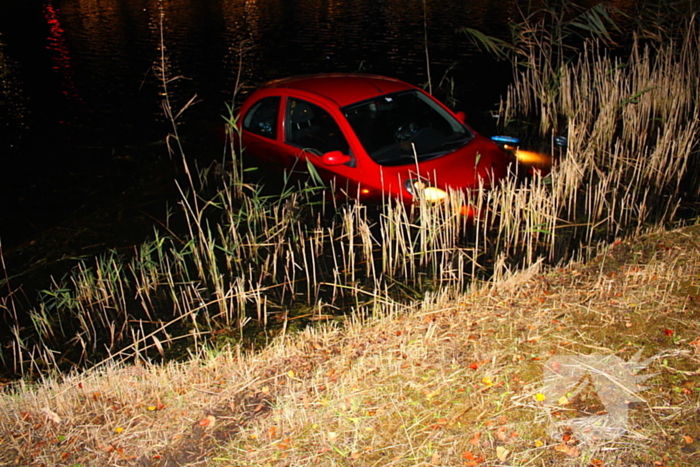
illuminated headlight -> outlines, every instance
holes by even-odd
[[[405,182],[405,188],[412,196],[422,198],[431,202],[437,202],[447,197],[447,193],[443,190],[439,188],[430,186],[421,180],[411,179]]]
[[[522,163],[526,165],[533,165],[547,167],[551,167],[551,156],[545,154],[532,151],[521,150],[517,149],[515,153],[516,158]]]

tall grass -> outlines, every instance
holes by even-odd
[[[647,223],[675,221],[681,204],[698,197],[698,85],[700,32],[696,20],[689,19],[679,39],[644,45],[636,41],[626,60],[608,56],[597,41],[585,41],[578,59],[561,60],[556,43],[537,49],[537,45],[558,36],[536,34],[540,23],[531,24],[532,46],[517,49],[529,62],[524,71],[515,61],[516,79],[501,103],[502,123],[536,118],[540,135],[566,134],[569,146],[562,152],[550,149],[557,160],[549,176],[536,175],[524,183],[514,177],[495,189],[452,193],[438,206],[421,199],[411,207],[389,200],[381,206],[328,202],[329,187],[321,185],[311,166],[309,178],[297,183],[287,177],[280,192],[270,197],[257,185],[249,183],[238,152],[235,114],[227,116],[229,140],[222,161],[201,169],[190,163],[178,141],[176,120],[181,113],[164,106],[173,123],[172,147],[184,166],[188,186],[181,187],[182,199],[178,213],[183,229],[155,230],[152,239],[134,247],[131,256],[112,251],[76,265],[72,272],[41,292],[37,304],[23,307],[8,279],[3,283],[8,292],[0,300],[11,329],[1,349],[4,363],[18,374],[34,374],[57,368],[85,367],[109,360],[175,358],[224,339],[248,339],[256,330],[263,338],[275,325],[283,331],[298,323],[335,318],[363,307],[416,299],[433,289],[465,289],[480,280],[546,259],[554,262],[594,253],[598,245],[620,235],[640,231]],[[471,219],[460,213],[463,206],[470,205],[479,214]],[[169,83],[164,55],[161,59],[163,84]]]
[[[697,19],[693,16],[683,22],[680,35],[657,43],[642,43],[636,38],[626,59],[612,58],[597,40],[585,43],[578,60],[562,61],[556,71],[556,85],[551,92],[541,92],[552,70],[533,66],[518,74],[501,105],[501,114],[505,120],[540,117],[539,131],[543,135],[566,135],[569,147],[552,172],[552,214],[561,228],[571,228],[590,245],[594,240],[638,231],[650,222],[665,222],[674,220],[682,203],[696,201],[698,193],[698,163],[699,145],[698,108],[700,88],[696,77],[700,69],[697,52],[700,38]]]

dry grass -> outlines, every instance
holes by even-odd
[[[329,466],[378,465],[534,465],[608,466],[621,465],[696,465],[700,457],[700,370],[700,226],[668,232],[655,231],[643,237],[619,241],[590,263],[550,269],[537,265],[516,274],[503,274],[465,294],[440,293],[408,306],[377,299],[343,325],[330,325],[281,336],[259,353],[233,348],[197,355],[184,364],[109,366],[33,384],[20,382],[4,387],[0,412],[0,465],[251,465]],[[629,430],[621,438],[592,445],[548,436],[547,420],[558,412],[579,411],[595,406],[595,396],[584,392],[566,406],[555,409],[538,400],[544,361],[554,354],[614,354],[627,361],[639,350],[651,360],[643,403],[632,406]]]

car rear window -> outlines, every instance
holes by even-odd
[[[268,138],[273,139],[277,139],[277,120],[280,104],[280,96],[273,96],[261,99],[252,106],[244,117],[243,124],[244,130]]]

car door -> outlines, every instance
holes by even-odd
[[[330,112],[319,105],[303,99],[294,97],[288,97],[285,106],[284,136],[285,144],[289,153],[290,159],[295,171],[306,171],[306,161],[310,161],[324,180],[328,182],[334,179],[336,188],[346,192],[356,191],[359,181],[358,176],[357,163],[347,138],[337,121]],[[328,157],[323,157],[329,153],[347,156],[342,159],[343,163],[331,162]]]
[[[245,153],[257,164],[261,162],[274,165],[280,163],[280,146],[281,124],[280,120],[282,97],[277,95],[264,97],[256,101],[246,112],[243,116],[242,128],[243,132],[243,145]]]

